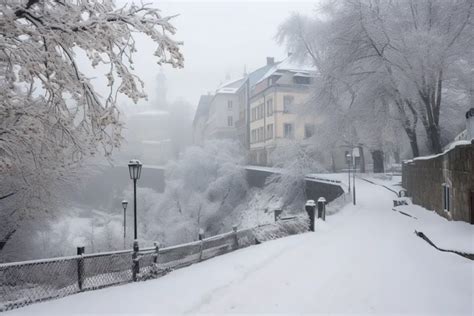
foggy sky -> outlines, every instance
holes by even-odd
[[[185,60],[185,69],[174,69],[168,65],[163,66],[163,70],[167,80],[168,101],[173,101],[179,98],[183,98],[195,107],[201,94],[214,91],[228,74],[233,80],[242,75],[245,67],[250,71],[265,64],[267,56],[273,56],[277,61],[287,56],[285,48],[278,45],[274,39],[279,24],[293,12],[309,13],[314,9],[315,1],[296,1],[290,2],[276,1],[241,1],[237,2],[217,1],[206,2],[196,1],[167,1],[165,2],[153,2],[153,6],[161,8],[163,16],[179,14],[172,22],[178,28],[174,39],[185,42],[182,48]],[[146,82],[146,89],[151,101],[155,98],[156,78],[160,70],[153,58],[154,43],[142,36],[137,36],[137,52],[135,59],[137,74]],[[131,100],[123,103],[132,104]],[[126,1],[118,1],[118,5]],[[139,107],[145,103],[140,101]]]

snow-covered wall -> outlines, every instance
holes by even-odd
[[[402,169],[402,178],[403,186],[412,198],[413,202],[431,210],[435,210],[440,215],[449,219],[458,220],[474,223],[474,144],[462,143],[453,147],[442,154],[428,157],[421,157],[408,161],[404,162]]]

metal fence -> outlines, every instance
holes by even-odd
[[[62,297],[83,291],[92,290],[110,286],[132,282],[134,280],[145,280],[159,277],[173,270],[264,241],[307,231],[307,219],[303,217],[296,218],[250,229],[238,230],[189,243],[160,249],[158,245],[136,251],[130,250],[117,251],[29,261],[12,263],[0,264],[0,311],[6,311],[44,300]]]

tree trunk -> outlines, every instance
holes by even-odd
[[[419,155],[419,149],[418,144],[416,131],[412,130],[409,128],[405,128],[406,133],[409,140],[412,151],[413,157],[418,157]]]
[[[373,161],[373,172],[376,173],[383,173],[384,171],[384,154],[382,150],[375,150],[371,152]]]
[[[431,152],[436,154],[442,152],[441,139],[439,130],[439,126],[432,125],[426,127],[426,131],[428,138],[428,142]]]
[[[365,173],[366,172],[365,161],[364,151],[362,146],[360,145],[358,146],[360,157],[360,171],[361,173]]]
[[[396,149],[395,149],[393,153],[394,155],[394,157],[395,163],[399,164],[400,162],[400,152],[398,148]]]

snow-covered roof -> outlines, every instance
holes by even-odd
[[[238,79],[227,82],[219,86],[216,91],[216,94],[224,94],[228,93],[229,94],[233,94],[237,92],[244,83],[246,78],[244,77]]]
[[[301,63],[297,61],[291,56],[290,56],[280,62],[276,63],[261,77],[257,83],[261,82],[266,79],[273,75],[278,75],[285,72],[293,72],[299,76],[310,76],[318,70],[314,66],[306,64]]]

